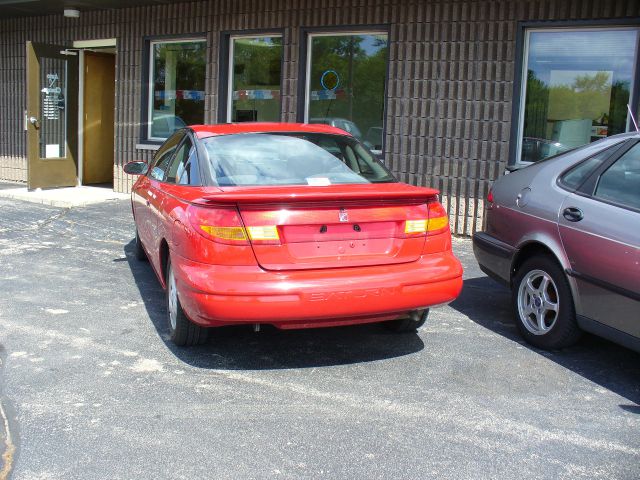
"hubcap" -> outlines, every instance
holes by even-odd
[[[521,320],[528,331],[535,335],[543,335],[549,332],[553,327],[558,317],[559,307],[559,300],[557,288],[552,278],[545,272],[541,270],[532,270],[524,277],[520,283],[518,293],[518,312]]]
[[[177,320],[177,315],[178,301],[176,283],[172,268],[170,268],[169,271],[167,286],[168,304],[170,325],[172,330],[176,330]]]

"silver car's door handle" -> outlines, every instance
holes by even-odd
[[[568,207],[563,211],[563,215],[566,220],[573,222],[577,222],[583,219],[584,217],[583,211],[576,207]]]

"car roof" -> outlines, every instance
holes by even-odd
[[[195,125],[189,126],[198,138],[203,138],[220,135],[224,135],[244,133],[292,132],[321,133],[348,136],[352,136],[348,133],[341,129],[324,124],[288,123],[266,122],[244,122],[242,123],[234,123],[203,125]]]
[[[613,136],[625,137],[630,138],[637,137],[635,138],[640,138],[640,131],[631,130],[631,131],[624,133],[619,134]]]

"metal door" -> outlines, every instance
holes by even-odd
[[[576,280],[578,287],[577,313],[631,335],[640,337],[640,227],[640,212],[632,205],[626,206],[604,198],[599,191],[611,177],[603,177],[610,171],[614,174],[613,168],[632,155],[640,167],[640,143],[613,161],[613,167],[607,161],[579,193],[572,193],[567,196],[561,208],[559,218],[559,230],[566,253],[571,265],[569,272]],[[637,173],[630,167],[613,189],[614,196],[621,195],[624,189],[637,192],[640,187],[640,168]]]
[[[73,186],[77,185],[77,141],[78,61],[75,52],[68,52],[65,47],[27,42],[26,48],[27,66],[27,108],[25,121],[27,132],[28,182],[28,189]]]
[[[114,115],[115,93],[115,55],[111,54],[86,51],[84,55],[84,83],[83,104],[84,124],[83,129],[82,184],[113,183],[114,155]]]

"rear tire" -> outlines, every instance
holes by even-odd
[[[529,343],[541,349],[560,349],[576,344],[582,333],[577,324],[573,299],[568,281],[562,269],[555,259],[547,255],[542,255],[527,259],[518,270],[514,279],[512,287],[512,305],[515,312],[517,326],[524,339]]]
[[[137,229],[136,230],[135,237],[134,250],[134,254],[135,258],[139,261],[148,261],[148,259],[141,242]]]
[[[429,311],[429,309],[424,309],[417,319],[412,316],[405,318],[396,320],[388,321],[384,323],[386,328],[391,331],[397,333],[414,333],[426,322]]]
[[[170,257],[167,262],[166,285],[166,299],[168,328],[171,341],[176,345],[186,347],[198,345],[205,343],[208,336],[208,332],[207,328],[199,326],[188,319],[182,308],[178,297],[178,293],[176,281]]]

